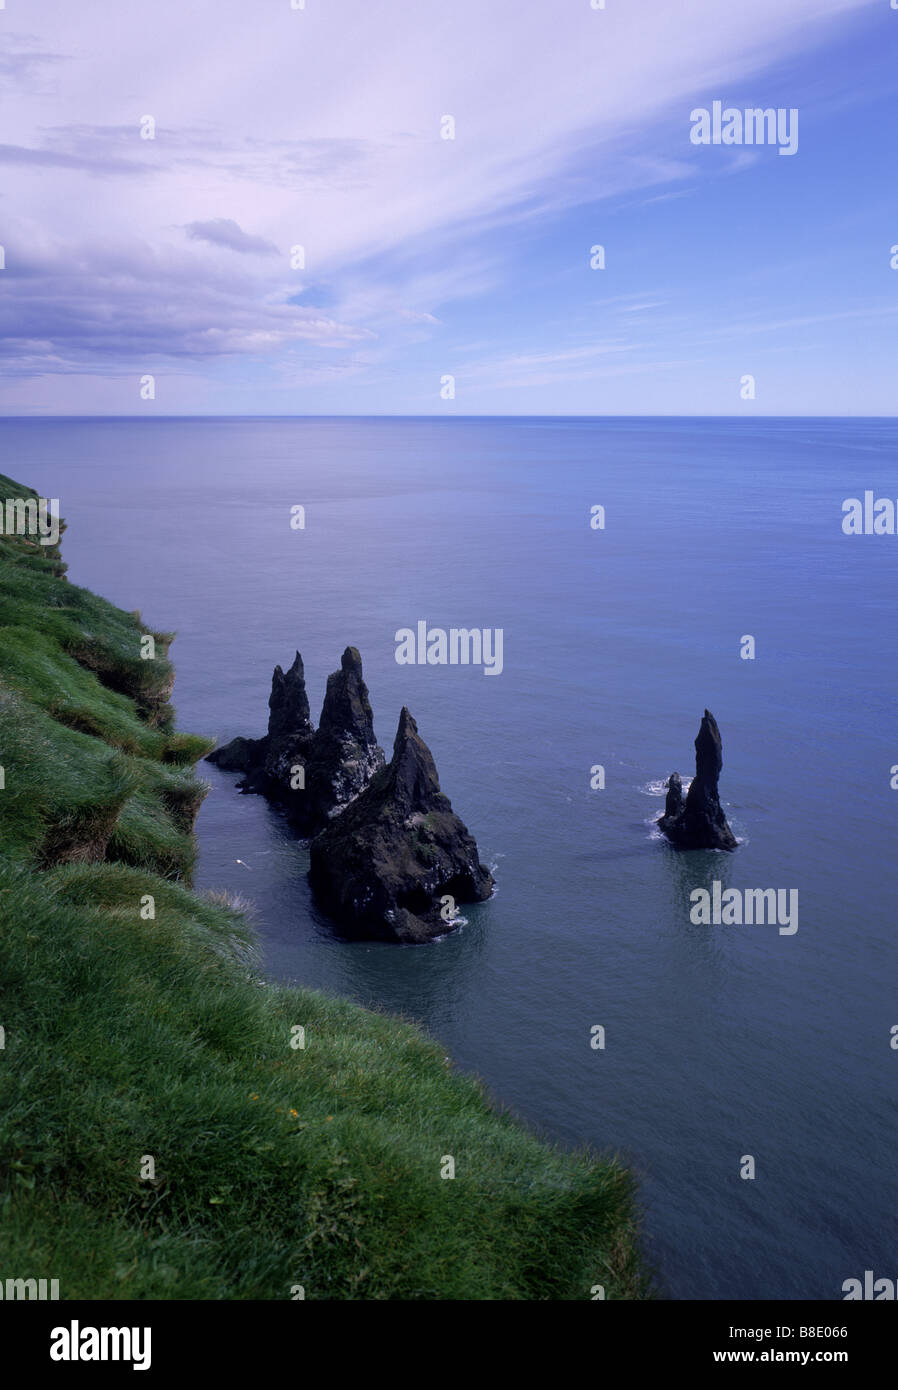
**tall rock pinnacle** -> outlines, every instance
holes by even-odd
[[[441,791],[434,761],[407,709],[402,708],[391,763],[379,772],[357,798],[310,845],[310,882],[322,906],[353,936],[411,943],[425,942],[451,930],[452,917],[441,915],[446,896],[458,903],[481,901],[491,896],[493,878],[480,862],[476,843]]]
[[[279,665],[274,669],[269,705],[268,737],[274,740],[294,733],[311,733],[310,710],[306,689],[302,659],[298,651],[293,664],[285,674]]]
[[[310,813],[320,825],[338,814],[361,792],[371,778],[385,764],[385,755],[376,741],[368,690],[363,678],[360,654],[355,647],[346,647],[342,657],[340,670],[329,676],[318,729],[312,744],[306,770],[306,786]]]
[[[684,799],[681,780],[676,772],[669,777],[665,811],[656,823],[671,843],[682,849],[736,849],[737,841],[728,824],[719,800],[718,783],[723,764],[721,736],[714,716],[706,709],[695,741],[696,759],[696,773]]]
[[[407,708],[403,706],[394,743],[393,757],[387,771],[394,800],[408,813],[428,807],[433,799],[440,795],[439,779],[431,752],[418,733],[417,725]]]

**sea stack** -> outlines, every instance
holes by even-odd
[[[680,774],[674,773],[670,775],[664,813],[656,823],[672,844],[681,849],[711,849],[734,850],[738,843],[727,822],[718,796],[718,782],[723,763],[721,736],[714,716],[706,709],[695,741],[696,759],[696,772],[684,799]]]
[[[297,651],[293,664],[285,673],[279,665],[274,668],[269,703],[268,734],[257,742],[253,766],[246,769],[262,791],[267,786],[276,793],[280,790],[286,798],[291,791],[291,769],[308,761],[314,738],[301,655]],[[220,752],[226,757],[232,745]],[[215,762],[218,756],[212,753],[208,760]]]
[[[362,792],[311,842],[309,880],[322,907],[352,936],[406,943],[423,943],[452,929],[452,910],[442,900],[448,896],[455,904],[488,899],[494,886],[491,874],[481,865],[476,844],[440,789],[434,760],[407,708],[402,708],[391,763],[377,772]]]
[[[341,659],[341,669],[329,676],[318,729],[312,742],[306,768],[306,787],[310,814],[314,822],[323,826],[358,796],[376,772],[385,765],[385,754],[376,741],[368,690],[363,678],[361,657],[356,647],[346,647]]]
[[[207,756],[209,761],[223,769],[243,773],[242,789],[259,792],[280,803],[301,834],[314,835],[355,798],[377,770],[384,766],[385,756],[374,736],[372,713],[359,652],[354,646],[344,649],[340,670],[329,676],[318,731],[311,724],[302,658],[299,653],[286,673],[279,665],[274,669],[269,706],[268,734],[258,739],[238,738]]]

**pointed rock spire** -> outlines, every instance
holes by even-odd
[[[480,862],[476,843],[441,791],[434,760],[407,708],[401,711],[391,763],[371,779],[363,792],[310,845],[310,881],[324,909],[353,936],[411,943],[425,942],[451,930],[452,914],[442,916],[446,896],[459,903],[485,900],[492,892],[493,878]]]
[[[363,678],[361,657],[357,648],[349,646],[343,651],[340,670],[331,674],[327,680],[326,691],[319,724],[319,735],[333,734],[339,738],[352,737],[364,742],[374,742],[373,717],[367,687]]]
[[[298,733],[311,733],[310,708],[306,691],[303,662],[298,650],[293,664],[285,674],[279,664],[273,673],[269,707],[268,737],[274,739]]]
[[[723,767],[722,742],[718,726],[712,714],[705,708],[699,732],[695,740],[696,762],[696,773],[695,782],[712,794],[716,796],[719,777]]]
[[[679,848],[692,849],[736,849],[737,840],[729,826],[719,800],[718,783],[723,764],[721,736],[714,716],[706,708],[695,743],[696,772],[684,799],[679,775],[675,773],[669,778],[665,812],[656,823],[669,840]]]
[[[307,799],[314,817],[323,822],[337,814],[363,789],[371,778],[385,763],[384,753],[376,741],[368,690],[363,677],[361,658],[356,647],[346,647],[342,657],[340,670],[329,676],[319,726],[312,745],[307,766]]]
[[[390,781],[394,797],[409,811],[427,806],[433,797],[441,794],[437,770],[431,752],[419,734],[416,723],[407,708],[402,707],[389,770]]]

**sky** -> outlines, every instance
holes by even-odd
[[[894,415],[898,398],[898,11],[898,0],[482,0],[154,0],[150,3],[5,0],[0,18],[0,415],[350,414],[429,415]],[[695,143],[696,116],[720,108],[796,111],[797,150],[783,154],[779,144]]]

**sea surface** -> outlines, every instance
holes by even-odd
[[[390,752],[401,705],[407,703],[436,759],[442,785],[497,876],[493,899],[464,909],[465,927],[426,948],[344,943],[314,909],[306,882],[307,852],[263,799],[236,793],[234,777],[203,765],[212,790],[199,817],[198,889],[227,889],[254,902],[267,972],[416,1019],[507,1106],[559,1143],[618,1152],[639,1175],[647,1250],[665,1294],[675,1299],[839,1299],[848,1277],[898,1277],[896,1142],[896,861],[898,730],[895,705],[898,536],[843,536],[841,501],[869,490],[898,499],[898,423],[884,420],[296,419],[8,420],[0,426],[1,470],[61,501],[70,578],[178,636],[173,648],[179,726],[228,738],[264,733],[272,669],[302,651],[315,722],[327,679],[348,643],[360,648],[380,742]],[[725,745],[721,797],[741,845],[733,855],[673,852],[652,829],[670,771],[693,772],[693,742],[705,707],[716,715]],[[504,670],[396,664],[395,632],[418,624],[504,630]],[[690,922],[690,892],[718,880],[726,887],[797,889],[798,932],[781,935],[776,925],[704,926]],[[305,529],[291,529],[292,507],[305,507]],[[605,507],[605,529],[591,528],[592,507]],[[594,1025],[605,1028],[605,1049],[591,1047]],[[605,789],[591,788],[593,767],[604,767]],[[739,1176],[749,1154],[757,1176]]]

